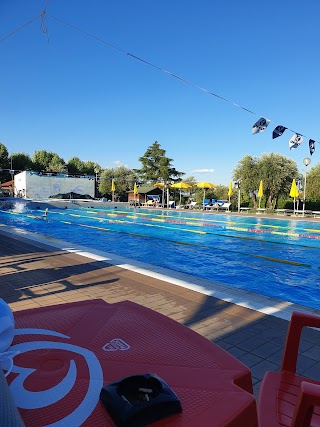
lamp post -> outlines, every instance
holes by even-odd
[[[99,172],[100,172],[98,168],[96,168],[94,169],[95,177],[95,197],[99,196],[98,195],[98,176]]]
[[[11,153],[10,160],[10,164],[11,170],[10,168],[9,172],[11,176],[11,196],[14,197],[14,173],[13,166],[12,151]]]
[[[169,182],[167,179],[167,209],[169,209],[170,194],[169,189]]]
[[[303,216],[305,216],[305,208],[306,190],[306,186],[307,170],[307,166],[311,163],[311,159],[307,157],[303,159],[303,163],[306,167],[305,172],[304,189],[303,198]]]
[[[235,182],[235,187],[238,188],[238,213],[240,213],[241,196],[241,179],[239,179],[239,180]]]

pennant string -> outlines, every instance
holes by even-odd
[[[47,16],[48,16],[65,25],[75,30],[104,44],[109,47],[135,59],[162,72],[171,76],[204,92],[208,94],[224,101],[231,104],[236,107],[252,114],[261,117],[261,115],[232,101],[209,90],[202,87],[182,77],[175,74],[152,63],[146,60],[112,44],[106,41],[59,18],[52,15],[48,15],[46,11],[48,6],[49,0],[47,0],[45,7],[41,14],[35,17],[13,32],[9,34],[2,39],[0,39],[0,43],[27,26],[34,21],[40,17],[41,21],[41,31],[47,35],[49,41],[48,33]],[[298,133],[297,132],[287,127],[285,128],[294,133]],[[304,137],[309,138],[299,132],[298,134]],[[312,140],[315,144],[318,141]]]

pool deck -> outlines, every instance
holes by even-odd
[[[158,273],[147,275],[141,267],[131,268],[126,265],[107,258],[70,248],[63,248],[54,241],[49,239],[45,242],[31,237],[28,233],[20,234],[1,226],[0,231],[0,297],[10,304],[13,311],[21,310],[90,299],[101,298],[110,303],[126,300],[136,302],[159,312],[187,326],[222,347],[251,368],[255,395],[257,395],[261,380],[266,370],[279,370],[290,310],[295,309],[307,309],[265,297],[262,303],[257,294],[242,293],[238,289],[222,288],[217,284],[218,291],[212,296],[196,290],[201,290],[201,281],[194,279],[194,284],[177,278],[173,280]],[[298,372],[302,375],[309,376],[320,380],[320,331],[307,329],[302,336],[298,366]],[[270,312],[275,315],[266,314]]]

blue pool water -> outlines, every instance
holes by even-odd
[[[33,232],[123,256],[239,288],[303,305],[320,309],[319,285],[320,281],[320,223],[312,222],[221,214],[215,214],[122,208],[96,209],[66,209],[50,208],[48,218],[42,221],[43,210],[25,210],[18,212],[0,211],[0,223],[17,227]]]

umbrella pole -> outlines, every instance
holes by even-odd
[[[260,208],[261,200],[261,196],[259,199],[259,210]]]
[[[204,189],[203,202],[203,209],[201,210],[204,210],[204,206],[205,196],[205,187]]]

